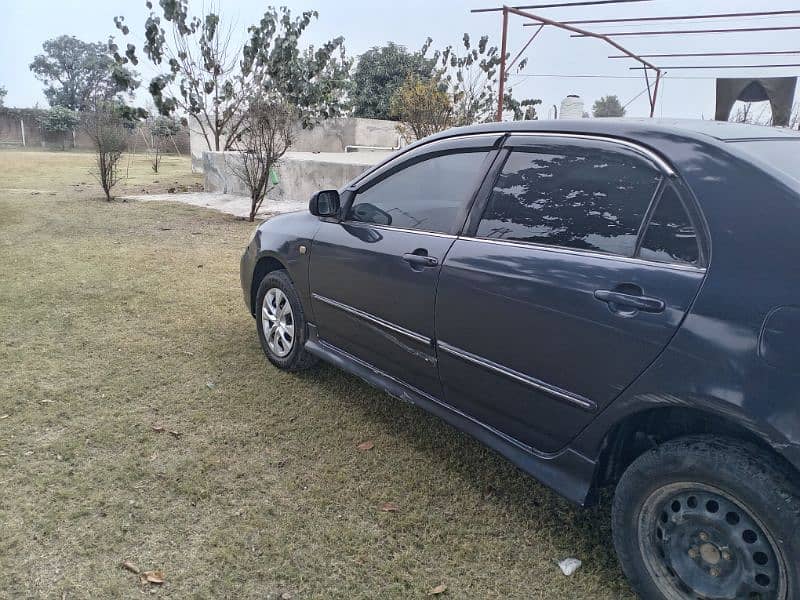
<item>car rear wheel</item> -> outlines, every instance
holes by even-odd
[[[316,358],[305,350],[304,345],[307,338],[307,330],[303,308],[292,282],[284,270],[270,272],[261,282],[257,294],[256,320],[258,333],[262,348],[270,361],[279,368],[290,371],[304,370],[316,364]]]
[[[671,441],[639,457],[625,471],[615,492],[612,517],[614,543],[624,571],[641,597],[658,600],[786,600],[800,597],[800,499],[797,486],[783,465],[755,446],[725,438],[697,437]]]

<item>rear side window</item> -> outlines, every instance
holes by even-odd
[[[661,179],[660,173],[650,163],[631,153],[589,146],[556,146],[536,152],[514,151],[504,166],[492,193],[477,232],[478,237],[511,240],[630,256],[634,255],[639,228]]]
[[[463,211],[470,200],[484,172],[483,164],[488,154],[485,150],[441,155],[423,160],[393,174],[357,195],[348,213],[349,220],[408,229],[445,233],[453,232],[460,223],[459,216],[464,217]]]
[[[667,186],[658,203],[644,236],[640,251],[639,257],[653,261],[677,263],[697,264],[699,260],[699,249],[696,231],[675,189],[671,186]]]

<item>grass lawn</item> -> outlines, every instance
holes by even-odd
[[[238,262],[253,225],[203,209],[168,203],[106,203],[90,174],[90,154],[2,151],[0,161],[0,598],[142,598],[142,594],[179,598],[423,598],[435,586],[446,585],[445,598],[631,599],[612,549],[608,505],[585,512],[567,503],[474,441],[418,409],[400,403],[331,367],[296,375],[279,372],[264,358],[239,288]],[[132,193],[198,183],[185,158],[167,158],[156,176],[142,157],[130,162],[130,179],[119,191]],[[121,563],[164,572],[165,584],[144,584]],[[571,555],[584,561],[572,578],[563,576],[555,563]],[[398,505],[397,513],[379,510],[386,501]],[[375,443],[370,451],[356,449],[364,440]]]

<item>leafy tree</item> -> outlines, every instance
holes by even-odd
[[[73,36],[64,35],[43,42],[44,54],[37,55],[29,67],[36,77],[45,84],[44,94],[51,106],[60,106],[79,111],[85,110],[98,101],[109,100],[121,92],[130,91],[138,87],[137,74],[130,69],[117,64],[104,44],[84,42]]]
[[[147,120],[146,127],[149,133],[151,153],[151,167],[154,173],[158,173],[159,166],[163,155],[165,143],[179,133],[181,128],[180,123],[171,117],[155,116]]]
[[[449,96],[439,82],[433,79],[423,79],[416,75],[409,75],[392,97],[391,102],[391,114],[402,122],[400,129],[406,140],[420,139],[451,127],[453,109]]]
[[[94,175],[98,180],[105,194],[106,200],[110,202],[112,198],[111,192],[120,179],[119,162],[127,146],[128,140],[137,121],[144,113],[139,109],[134,109],[118,102],[105,101],[97,103],[91,110],[85,112],[83,116],[83,129],[92,141],[94,147],[96,160],[96,171]]]
[[[229,162],[229,167],[249,191],[251,202],[249,221],[253,221],[266,196],[271,184],[271,172],[292,144],[295,133],[297,119],[296,110],[292,105],[279,98],[259,97],[250,100],[244,111],[241,127],[236,140],[242,151],[237,157]]]
[[[626,112],[619,99],[616,95],[609,95],[601,98],[594,103],[592,111],[594,116],[599,118],[606,117],[623,117]]]
[[[67,139],[80,122],[79,114],[65,107],[59,106],[55,106],[39,118],[40,125],[45,131],[60,135],[62,146],[62,151],[66,149]]]
[[[144,2],[151,11],[144,25],[144,54],[151,63],[162,72],[150,81],[149,89],[159,113],[167,117],[177,111],[185,114],[197,124],[211,150],[230,149],[241,131],[247,100],[265,94],[294,106],[304,126],[311,126],[317,119],[338,116],[342,108],[351,61],[344,56],[343,38],[338,37],[318,47],[299,48],[299,40],[313,19],[318,17],[317,11],[306,11],[294,18],[287,8],[268,8],[259,22],[247,28],[248,40],[240,47],[234,47],[231,28],[223,28],[219,14],[209,11],[201,17],[188,15],[188,0],[160,0],[158,12],[154,11],[152,2]],[[112,37],[108,45],[119,64],[138,64],[135,45],[129,43],[123,54]],[[123,16],[115,17],[116,27],[126,36],[130,33]]]
[[[371,48],[359,57],[353,76],[350,92],[354,116],[359,117],[386,119],[397,118],[390,108],[391,100],[395,93],[411,75],[421,80],[431,77],[435,63],[434,59],[427,58],[420,52],[409,53],[404,46],[391,42],[385,46]]]
[[[4,99],[7,94],[7,90],[4,86],[0,86],[0,106],[1,108],[4,104]]]
[[[448,89],[453,105],[453,125],[459,126],[492,121],[496,118],[501,53],[497,46],[489,46],[489,37],[484,35],[480,38],[477,45],[473,45],[468,33],[463,34],[461,47],[448,46],[442,50],[434,50],[433,57],[437,65],[437,75]],[[514,120],[521,120],[525,118],[536,118],[535,106],[542,102],[538,99],[530,99],[518,100],[514,98],[511,89],[507,88],[504,93],[504,111],[511,111]],[[433,39],[428,38],[420,51],[425,57]],[[516,67],[516,72],[523,71],[528,61],[524,58]]]

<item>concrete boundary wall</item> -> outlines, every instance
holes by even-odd
[[[43,130],[38,119],[48,111],[40,109],[11,109],[3,107],[0,111],[0,147],[59,149],[74,149],[89,150],[93,149],[93,143],[86,133],[79,127],[66,135],[51,133]],[[182,127],[178,134],[164,144],[164,152],[170,154],[177,152],[185,155],[189,150],[189,130]],[[141,130],[137,129],[127,140],[127,149],[132,152],[143,153],[147,152],[147,143]]]
[[[310,152],[333,153],[345,152],[348,146],[361,146],[391,148],[398,148],[405,144],[397,129],[397,122],[384,120],[357,118],[336,118],[323,121],[311,129],[299,128],[294,142],[291,148],[292,152]],[[192,167],[194,172],[203,172],[203,153],[208,151],[208,145],[196,122],[190,120],[190,139],[192,155]]]
[[[309,199],[313,193],[323,189],[338,189],[387,156],[387,152],[330,153],[290,152],[284,156],[277,168],[279,183],[266,194],[271,200],[304,201]],[[203,167],[205,175],[205,191],[228,194],[249,195],[248,190],[233,173],[230,166],[240,159],[237,152],[207,152],[203,152]]]

